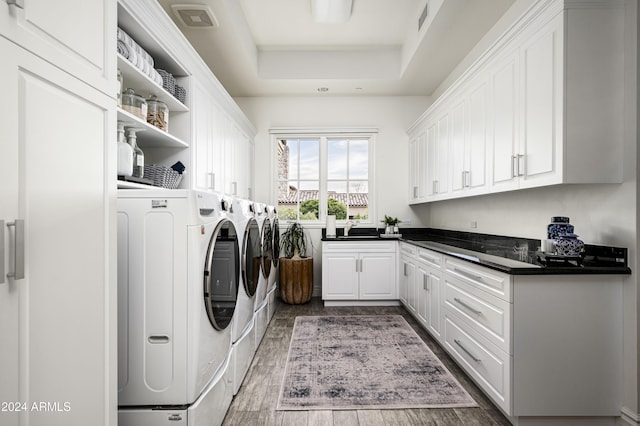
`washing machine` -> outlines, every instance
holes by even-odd
[[[241,271],[241,282],[239,286],[237,306],[232,325],[232,337],[231,360],[233,375],[233,394],[237,394],[251,363],[256,350],[256,345],[254,311],[256,293],[261,272],[261,248],[260,229],[253,213],[253,203],[248,200],[234,198],[232,204],[232,219],[241,237],[240,247]]]
[[[280,246],[280,232],[277,212],[277,208],[274,206],[267,206],[267,216],[271,221],[273,241],[272,246],[272,251],[273,251],[271,271],[269,277],[266,297],[268,305],[268,322],[270,322],[275,312],[276,304],[276,295],[278,284],[279,268]]]
[[[258,347],[267,329],[269,311],[268,306],[267,293],[272,266],[273,250],[273,240],[271,222],[268,216],[267,205],[260,203],[254,203],[254,211],[261,233],[261,272],[258,284],[254,306],[255,313],[254,316],[256,323],[256,348]]]
[[[235,226],[223,209],[220,197],[216,194],[185,190],[153,190],[118,191],[118,382],[119,426],[140,425],[184,424],[190,426],[218,424],[222,422],[233,396],[230,356],[232,340],[232,323],[236,307],[239,278],[239,239]]]

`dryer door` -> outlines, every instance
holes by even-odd
[[[260,230],[257,221],[251,218],[247,224],[243,242],[242,261],[243,281],[246,294],[251,297],[255,294],[258,284],[261,265],[261,249]]]
[[[262,227],[262,272],[264,277],[268,278],[270,274],[272,264],[273,252],[273,241],[271,223],[269,218],[265,218]]]
[[[224,219],[216,227],[209,243],[204,269],[204,303],[209,320],[213,327],[219,330],[225,329],[231,322],[236,305],[238,289],[239,273],[239,244],[236,229],[231,221]]]

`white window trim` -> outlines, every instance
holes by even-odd
[[[360,220],[360,224],[365,227],[377,226],[375,219],[377,215],[377,197],[375,177],[376,173],[375,154],[376,138],[379,128],[369,127],[327,128],[307,128],[282,127],[269,129],[270,143],[269,147],[271,176],[270,182],[271,190],[271,205],[278,206],[278,183],[277,162],[275,148],[277,139],[289,139],[311,137],[320,137],[320,179],[319,219],[315,221],[303,221],[305,227],[312,229],[324,228],[326,224],[327,209],[326,190],[327,179],[326,175],[327,165],[327,148],[326,139],[334,137],[355,138],[367,137],[370,141],[369,152],[369,177],[368,181],[369,187],[369,217],[366,221]],[[338,225],[344,225],[348,219],[336,221]],[[286,224],[294,221],[281,221]]]

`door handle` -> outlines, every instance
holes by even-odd
[[[12,278],[16,280],[24,279],[25,269],[25,262],[24,249],[25,243],[24,220],[17,219],[13,222],[6,223],[6,227],[14,227],[15,231],[14,242],[14,272],[10,272],[5,275],[9,278]]]
[[[21,9],[24,9],[24,0],[6,0],[6,3],[11,6],[15,6]]]

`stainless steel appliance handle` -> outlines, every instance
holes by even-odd
[[[12,5],[17,7],[21,9],[24,9],[24,0],[6,0],[6,2],[8,5]]]
[[[17,219],[13,222],[7,223],[6,227],[14,227],[15,231],[14,244],[14,272],[7,273],[7,277],[16,279],[14,280],[24,279],[25,273],[25,235],[24,220]]]
[[[4,220],[0,220],[0,284],[5,283],[5,243],[4,226],[5,228]]]
[[[481,362],[481,359],[476,356],[463,345],[458,339],[454,339],[454,341],[473,361],[477,362]]]
[[[482,313],[482,311],[476,309],[471,306],[462,300],[456,297],[454,297],[454,301],[468,310],[477,315],[481,315]]]

